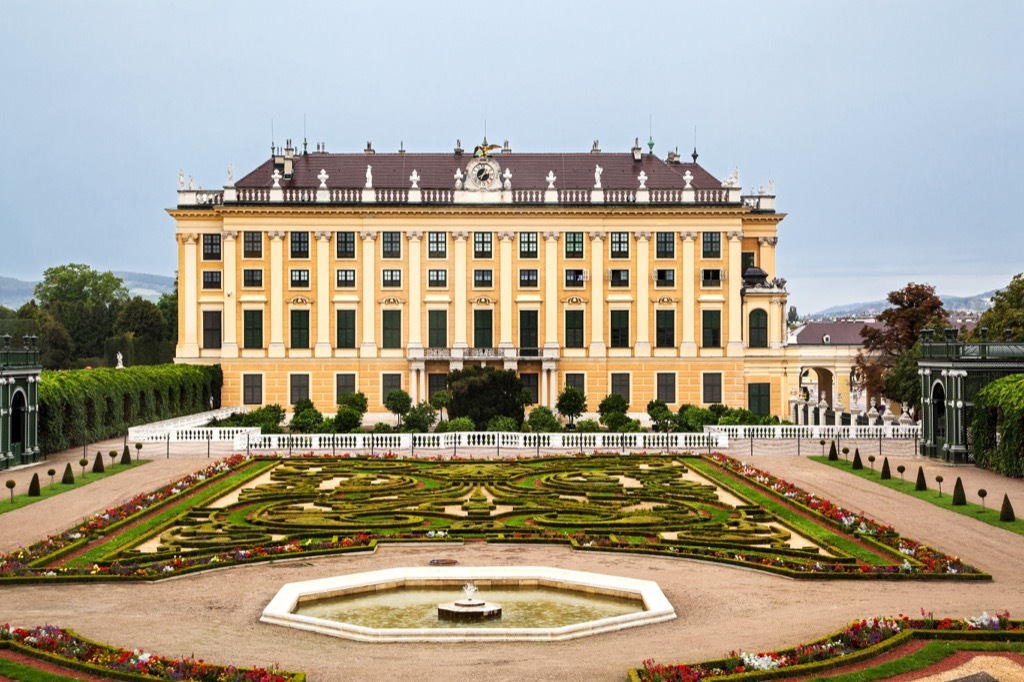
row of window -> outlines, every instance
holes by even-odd
[[[402,258],[402,233],[395,231],[381,232],[381,257],[387,259]],[[310,232],[292,231],[289,238],[289,252],[292,259],[306,259],[310,257]],[[259,231],[244,231],[242,241],[243,258],[263,258],[263,233]],[[336,232],[336,258],[341,259],[352,259],[356,257],[356,233],[352,231]],[[609,237],[610,257],[614,259],[626,259],[630,257],[630,232],[612,232]],[[435,259],[448,257],[448,232],[429,232],[427,238],[427,256]],[[675,258],[675,232],[656,232],[655,237],[655,256],[660,259]],[[493,258],[493,232],[474,232],[473,237],[473,252],[475,259]],[[520,259],[539,258],[539,241],[537,232],[520,232],[518,236]],[[564,258],[584,258],[584,232],[569,232],[565,234]],[[209,261],[222,259],[221,234],[204,234],[202,242],[202,259]],[[702,232],[702,258],[721,258],[721,232]]]
[[[655,376],[656,399],[670,405],[675,404],[677,397],[677,375],[673,372],[658,372]],[[259,405],[263,403],[263,374],[242,374],[243,405]],[[722,403],[722,374],[718,372],[703,372],[702,376],[702,401],[706,404]],[[750,409],[757,414],[768,414],[770,409],[770,385],[766,383],[749,384]],[[310,399],[310,375],[306,373],[294,373],[289,375],[289,400],[291,404]],[[627,373],[610,373],[610,392],[620,394],[629,404],[631,387],[631,375]],[[337,373],[336,378],[336,400],[340,403],[341,397],[356,392],[356,373]],[[381,373],[381,404],[391,390],[402,390],[402,373]],[[539,374],[524,372],[519,375],[531,395],[531,403],[537,403]],[[447,375],[443,373],[429,373],[427,377],[428,398],[437,391],[445,388]],[[586,394],[585,374],[569,372],[564,375],[565,386],[572,386]]]
[[[564,286],[570,288],[584,287],[589,278],[589,271],[582,269],[565,269],[564,274]],[[661,268],[651,273],[656,288],[675,288],[675,269]],[[630,269],[609,269],[606,276],[611,288],[630,287]],[[310,269],[290,269],[289,278],[290,288],[310,288]],[[381,286],[387,288],[400,288],[402,284],[402,269],[381,269]],[[707,288],[720,288],[722,281],[722,269],[701,269],[701,286]],[[204,270],[202,274],[202,288],[206,290],[218,290],[222,288],[222,272],[217,270]],[[539,272],[536,268],[519,269],[519,288],[537,288],[539,284]],[[261,288],[263,284],[263,269],[243,269],[243,288]],[[473,269],[473,286],[477,288],[493,288],[493,269]],[[448,288],[448,278],[446,269],[428,269],[428,288]],[[336,288],[354,288],[356,284],[356,271],[352,269],[337,269],[336,274]]]
[[[539,354],[539,310],[521,310],[519,316],[519,346],[522,354]],[[402,310],[382,310],[381,346],[385,349],[402,349]],[[628,310],[610,310],[609,347],[630,348],[630,320],[633,314]],[[428,348],[448,348],[448,310],[427,310]],[[263,310],[244,310],[243,315],[243,349],[263,349]],[[356,349],[356,310],[336,310],[336,348]],[[310,310],[290,310],[290,348],[308,349],[310,345]],[[473,347],[478,348],[493,348],[493,310],[473,310]],[[671,348],[675,346],[675,310],[655,310],[655,348]],[[584,310],[566,310],[564,314],[565,327],[564,348],[584,348]],[[704,310],[702,314],[702,348],[718,348],[722,346],[721,325],[721,311]],[[220,349],[222,341],[222,316],[220,311],[203,311],[203,348]],[[766,311],[756,310],[749,315],[749,347],[763,348],[768,346],[768,320]]]

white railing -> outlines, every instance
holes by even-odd
[[[761,440],[831,439],[856,440],[913,440],[920,437],[920,425],[902,425],[894,424],[869,426],[865,425],[809,425],[741,426],[704,426],[704,433],[725,435],[728,439],[739,440],[757,439]]]
[[[237,413],[247,411],[244,407],[236,406],[234,407],[225,407],[215,410],[202,412],[173,419],[156,422],[130,428],[128,434],[128,440],[147,442],[152,441],[166,441],[169,433],[190,430],[198,430],[214,419],[222,419]],[[201,440],[208,440],[204,436]]]
[[[317,193],[315,189],[311,188],[286,188],[283,193],[283,198],[285,202],[292,203],[311,203],[316,202]]]
[[[558,199],[559,203],[571,203],[575,204],[586,203],[590,203],[591,194],[589,189],[562,189],[558,191]]]
[[[483,448],[528,454],[553,451],[566,453],[604,451],[628,452],[714,449],[728,447],[728,437],[724,434],[692,433],[545,433],[491,432],[456,432],[452,433],[400,434],[240,434],[234,439],[233,446],[238,451],[271,450],[278,452],[293,451],[318,451],[409,454],[430,451],[453,455],[460,448]]]
[[[635,192],[631,190],[614,189],[605,190],[605,203],[634,203],[636,200]]]

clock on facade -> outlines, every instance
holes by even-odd
[[[469,189],[485,190],[495,186],[500,186],[498,180],[500,176],[500,168],[498,164],[495,160],[488,158],[481,158],[470,162],[467,172]]]

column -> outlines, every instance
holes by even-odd
[[[498,303],[500,312],[499,349],[506,349],[504,354],[508,357],[511,351],[512,357],[516,355],[514,348],[517,344],[513,338],[513,305],[512,284],[513,279],[512,268],[512,243],[515,234],[511,231],[498,231],[499,247],[499,299]]]
[[[268,235],[270,242],[270,341],[268,348],[267,357],[278,358],[285,358],[285,346],[283,340],[283,317],[284,313],[283,298],[284,282],[288,279],[288,274],[285,270],[283,259],[283,247],[287,233],[283,231],[270,231]]]
[[[545,290],[542,305],[544,313],[544,357],[557,357],[560,349],[558,334],[558,316],[559,310],[557,290],[560,279],[557,250],[560,233],[553,231],[542,233],[545,240],[544,267],[544,284]]]
[[[695,303],[699,289],[695,281],[695,244],[697,237],[697,232],[681,232],[680,237],[683,243],[682,252],[682,286],[681,290],[682,304],[682,340],[680,348],[680,355],[686,357],[697,357],[697,346],[695,342]]]
[[[604,324],[604,247],[605,233],[601,231],[594,231],[590,233],[591,243],[591,275],[590,279],[591,291],[591,339],[589,355],[593,357],[606,357],[606,345],[603,338]]]
[[[549,370],[545,368],[542,368],[540,379],[539,395],[537,397],[539,406],[551,407],[548,402],[549,390]]]
[[[181,282],[183,284],[184,312],[183,334],[178,355],[182,357],[199,357],[198,325],[197,321],[198,311],[197,277],[198,251],[197,246],[198,234],[185,234],[180,236],[184,249],[184,272]]]
[[[785,327],[785,316],[784,303],[785,299],[774,297],[770,300],[769,309],[769,347],[775,349],[781,348],[786,334]]]
[[[469,237],[469,233],[465,231],[452,232],[454,243],[454,337],[453,349],[460,349],[457,354],[461,360],[461,349],[467,348],[467,309],[468,305],[466,276],[467,268],[467,241]]]
[[[360,351],[360,357],[376,357],[377,351],[375,340],[376,321],[375,317],[376,303],[375,299],[377,282],[375,241],[379,232],[372,230],[364,230],[359,233],[362,240],[362,289],[360,297],[362,316],[361,324],[362,328]]]
[[[224,298],[222,318],[223,341],[221,351],[221,357],[238,357],[237,330],[237,320],[236,261],[237,231],[226,229],[223,233],[223,288]]]
[[[774,250],[777,243],[777,237],[758,237],[759,253],[758,264],[761,269],[768,273],[769,279],[776,277]]]
[[[422,294],[422,260],[421,253],[423,231],[411,231],[406,234],[409,245],[408,269],[409,287],[409,302],[408,306],[409,316],[409,327],[407,357],[422,357],[423,353],[422,334],[422,321],[421,317],[423,305]],[[411,394],[416,400],[416,394],[414,390]]]
[[[330,297],[330,287],[332,276],[330,265],[330,246],[333,233],[329,231],[315,231],[317,267],[315,271],[317,291],[315,304],[316,308],[316,340],[314,348],[314,357],[322,358],[331,357],[332,353],[330,338],[330,331],[332,315],[332,307]]]
[[[651,353],[651,346],[649,337],[650,309],[650,261],[649,250],[651,233],[647,231],[641,231],[634,234],[637,245],[636,251],[637,273],[637,303],[635,308],[636,324],[636,341],[633,355],[640,357],[649,357]]]
[[[728,334],[727,355],[731,356],[743,354],[742,330],[743,326],[742,313],[742,297],[741,290],[743,281],[742,274],[742,242],[743,234],[739,231],[730,231],[728,235],[729,244],[728,267]]]

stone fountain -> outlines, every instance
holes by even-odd
[[[489,603],[474,597],[478,590],[474,583],[468,582],[463,586],[464,598],[457,601],[438,605],[438,617],[442,620],[455,620],[459,621],[501,619],[502,609],[501,604]]]

